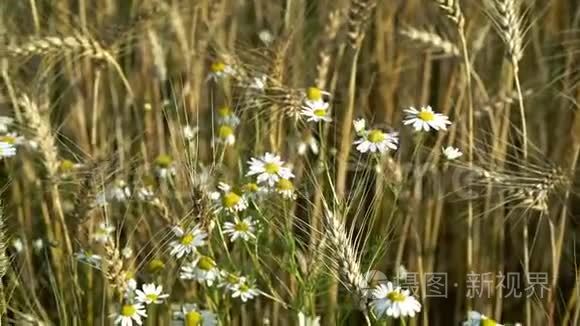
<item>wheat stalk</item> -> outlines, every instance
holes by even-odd
[[[368,23],[373,9],[375,8],[377,3],[376,0],[352,0],[348,14],[348,33],[347,33],[350,43],[353,48],[358,48],[362,45],[362,41],[365,35],[365,30]]]
[[[6,274],[9,265],[9,261],[6,254],[7,242],[6,234],[5,230],[6,228],[5,221],[5,217],[3,211],[2,203],[0,201],[0,323],[2,322],[2,318],[6,312],[6,302],[3,279]]]
[[[458,57],[461,56],[461,52],[457,46],[451,42],[443,38],[437,34],[433,32],[422,30],[417,29],[412,27],[407,27],[400,32],[412,40],[418,41],[436,50],[441,51],[445,54]]]
[[[434,0],[438,6],[450,20],[456,24],[460,28],[458,29],[463,29],[465,24],[465,18],[462,11],[458,0]]]
[[[332,251],[337,259],[339,273],[349,291],[353,293],[359,302],[361,309],[366,309],[364,305],[368,286],[365,278],[361,271],[361,266],[354,247],[352,245],[343,223],[337,218],[334,213],[328,211],[325,215],[326,229],[326,238]]]

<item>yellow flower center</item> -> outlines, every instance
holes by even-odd
[[[494,320],[490,319],[486,319],[488,318],[484,319],[483,319],[481,323],[481,326],[496,326],[497,324]]]
[[[259,189],[258,185],[255,183],[248,183],[243,186],[243,191],[245,192],[254,193],[258,191]]]
[[[202,270],[207,271],[212,270],[216,265],[216,264],[211,258],[206,256],[202,256],[198,261],[197,263],[197,267]]]
[[[370,133],[368,135],[368,140],[373,143],[379,143],[383,141],[384,141],[385,137],[384,133],[380,130],[376,130],[377,129],[370,131]]]
[[[10,144],[15,144],[16,142],[16,138],[11,136],[5,135],[4,136],[0,136],[0,142],[2,142]]]
[[[245,221],[241,221],[237,223],[236,224],[234,227],[235,230],[239,232],[248,232],[250,227]]]
[[[432,121],[434,120],[435,116],[436,115],[432,112],[428,111],[422,111],[418,114],[418,118],[422,120],[427,122]]]
[[[122,309],[121,310],[121,315],[127,317],[134,316],[137,310],[133,305],[123,305]]]
[[[313,101],[317,101],[322,99],[322,91],[318,88],[314,87],[310,87],[307,91],[307,96],[309,100]]]
[[[149,294],[147,294],[146,297],[148,299],[151,301],[153,301],[153,302],[157,300],[158,299],[158,295],[153,293]]]
[[[234,284],[238,282],[239,281],[239,277],[233,274],[228,274],[227,277],[227,282],[231,284]]]
[[[277,164],[273,163],[267,163],[264,165],[264,169],[266,173],[271,174],[276,174],[279,172],[280,168],[281,167]]]
[[[161,154],[163,155],[159,155],[155,160],[155,164],[159,166],[164,168],[168,167],[172,164],[173,160],[174,159],[170,156],[165,154]]]
[[[405,295],[399,292],[393,291],[394,292],[390,292],[387,296],[387,298],[393,302],[401,302],[405,300]]]
[[[224,194],[222,198],[222,203],[224,207],[228,208],[232,208],[234,207],[240,202],[241,198],[240,196],[235,193],[231,192],[227,192],[229,193]]]
[[[188,326],[197,326],[202,325],[203,318],[201,314],[199,312],[195,311],[191,311],[187,313],[185,319],[185,325]]]
[[[231,108],[227,106],[223,106],[218,109],[218,115],[223,118],[229,117],[232,113]]]
[[[283,191],[293,190],[294,188],[293,183],[287,179],[280,179],[277,184],[276,186],[278,190]]]
[[[245,284],[240,285],[239,288],[240,292],[248,292],[250,288],[249,287],[248,285],[244,283]]]
[[[165,265],[163,261],[159,259],[152,259],[148,265],[148,269],[150,273],[156,273],[164,269],[165,267]]]
[[[190,245],[193,241],[194,240],[194,236],[190,233],[189,233],[185,235],[181,238],[181,244],[185,246],[186,246]]]
[[[231,127],[226,125],[222,125],[221,127],[220,125],[218,132],[219,136],[221,139],[225,139],[233,135],[234,131]]]
[[[61,172],[69,172],[73,170],[74,168],[74,164],[72,161],[68,160],[61,160],[59,169],[60,167]]]
[[[313,114],[318,117],[325,117],[327,112],[326,109],[318,108],[320,109],[317,109],[313,110]]]
[[[226,65],[225,63],[220,61],[215,61],[217,62],[212,63],[211,67],[211,71],[215,73],[219,73],[224,71],[226,69]]]

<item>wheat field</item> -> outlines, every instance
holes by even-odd
[[[100,0],[4,0],[0,2],[0,171],[1,183],[0,246],[0,325],[301,325],[465,325],[580,325],[579,204],[576,166],[580,148],[580,7],[578,0]]]

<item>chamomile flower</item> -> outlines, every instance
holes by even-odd
[[[12,248],[18,253],[22,252],[23,248],[24,250],[24,245],[23,241],[19,238],[15,238],[11,243]]]
[[[217,142],[230,146],[234,145],[236,140],[234,128],[229,125],[225,124],[219,126],[217,132]]]
[[[92,235],[92,239],[96,242],[101,244],[105,244],[111,237],[111,236],[115,229],[115,227],[110,225],[107,223],[100,223],[97,228]]]
[[[301,326],[320,326],[320,317],[318,316],[308,316],[303,313],[304,312],[299,312],[298,315],[298,325]]]
[[[175,257],[180,258],[187,254],[188,255],[196,251],[198,247],[204,246],[207,234],[197,227],[197,226],[186,232],[180,226],[176,226],[172,228],[173,233],[180,239],[172,241],[170,245],[172,248],[170,255]]]
[[[182,129],[183,138],[188,142],[193,140],[197,134],[199,130],[197,127],[193,127],[189,125],[185,125]]]
[[[259,295],[259,291],[255,288],[252,283],[244,277],[240,277],[237,283],[233,284],[230,289],[232,292],[232,297],[235,298],[239,297],[244,303],[250,300]]]
[[[216,60],[211,64],[210,68],[210,72],[208,78],[216,81],[223,78],[234,74],[234,69],[223,61],[221,60]]]
[[[121,250],[121,254],[125,259],[129,259],[133,256],[134,252],[132,248],[128,246],[126,246]]]
[[[16,155],[16,149],[15,145],[7,142],[1,141],[0,142],[0,158],[11,157]]]
[[[288,179],[282,178],[277,181],[275,187],[275,191],[282,196],[287,199],[291,199],[295,198],[295,188],[293,183]]]
[[[158,304],[162,303],[165,298],[170,296],[167,294],[163,294],[163,287],[160,285],[156,286],[153,282],[148,284],[144,284],[141,289],[136,289],[136,300],[141,303],[147,304]]]
[[[306,155],[306,154],[309,148],[310,152],[315,155],[318,155],[319,151],[319,145],[317,141],[312,135],[308,134],[306,134],[303,138],[298,144],[297,150],[298,154],[302,156]]]
[[[425,107],[421,107],[419,111],[413,107],[404,110],[406,114],[406,116],[403,122],[404,125],[411,125],[417,131],[428,131],[432,129],[437,130],[447,130],[447,125],[451,124],[448,117],[442,114],[434,112],[430,106]]]
[[[219,271],[215,262],[211,257],[200,255],[193,261],[181,267],[180,279],[195,280],[201,283],[205,283],[209,286],[212,286],[218,277],[219,275]]]
[[[324,97],[325,96],[330,96],[330,93],[327,92],[320,89],[316,87],[311,87],[306,90],[306,92],[304,102],[304,106],[307,107],[320,107],[324,106],[325,103],[327,108],[329,104],[325,102]]]
[[[255,239],[255,222],[252,217],[248,217],[242,220],[237,217],[235,217],[233,222],[225,222],[223,228],[223,232],[229,235],[232,242],[236,241],[237,239],[241,239],[247,241],[251,239]]]
[[[172,157],[170,155],[162,154],[157,157],[154,162],[157,176],[162,179],[164,179],[170,176],[174,176],[176,173],[174,161]]]
[[[194,304],[187,304],[182,307],[181,312],[178,312],[178,317],[184,321],[184,326],[214,326],[218,324],[217,315],[209,310],[200,309]]]
[[[360,138],[353,143],[358,146],[356,148],[359,152],[364,153],[369,152],[373,153],[378,152],[383,154],[390,150],[396,150],[398,147],[399,138],[398,140],[398,133],[395,132],[391,133],[386,133],[381,130],[377,129],[372,129],[374,130],[360,132]]]
[[[372,299],[370,306],[377,315],[378,319],[385,315],[396,318],[409,316],[414,317],[416,313],[420,312],[421,308],[421,304],[412,296],[410,294],[409,290],[402,290],[399,286],[395,287],[391,281],[386,284],[379,284],[372,292]]]
[[[267,187],[258,184],[253,182],[248,182],[242,186],[242,192],[244,196],[250,199],[256,199],[260,198],[269,193],[269,191]]]
[[[363,133],[366,129],[366,120],[361,118],[354,121],[353,123],[356,133],[359,134]]]
[[[307,119],[307,122],[319,122],[321,121],[328,122],[332,121],[332,117],[330,117],[328,107],[329,109],[329,104],[325,102],[321,101],[319,102],[313,102],[308,105],[304,105],[300,113]]]
[[[219,281],[218,287],[222,287],[228,290],[232,290],[233,286],[240,282],[241,276],[235,273],[233,273],[226,271],[221,271],[219,277]]]
[[[225,105],[227,106],[221,106],[217,111],[217,120],[218,124],[224,125],[224,124],[232,126],[237,126],[240,122],[240,120],[229,106]]]
[[[44,247],[44,240],[41,238],[37,238],[32,242],[32,246],[35,252],[37,253],[41,252]]]
[[[289,167],[284,167],[284,161],[281,160],[280,156],[270,153],[266,153],[262,158],[253,158],[248,162],[250,166],[250,170],[247,174],[247,176],[257,175],[257,183],[267,183],[271,187],[275,185],[275,184],[280,178],[289,179],[294,177],[294,175]]]
[[[68,177],[76,170],[83,166],[82,165],[71,161],[66,159],[59,161],[59,166],[58,170],[62,178],[63,177]]]
[[[442,151],[447,160],[454,160],[462,156],[463,154],[460,150],[451,146],[448,147],[444,148],[443,147]]]
[[[214,192],[209,196],[218,203],[218,207],[217,212],[224,210],[230,213],[234,213],[239,212],[244,210],[248,207],[248,203],[244,196],[237,193],[233,191],[232,187],[225,183],[221,182],[218,184],[219,192]]]
[[[147,317],[147,315],[144,306],[140,302],[135,304],[124,304],[121,309],[116,315],[115,322],[114,320],[115,325],[127,326],[131,326],[135,324],[142,325],[143,320],[142,319]]]
[[[10,128],[13,123],[14,119],[10,117],[4,116],[0,116],[0,134],[4,134],[8,132]]]
[[[110,186],[105,195],[105,202],[109,199],[119,202],[123,202],[130,198],[132,193],[131,190],[125,181],[121,180],[117,180],[114,184]]]
[[[491,319],[480,313],[476,311],[470,311],[468,314],[468,319],[461,324],[464,326],[502,326],[502,325]]]

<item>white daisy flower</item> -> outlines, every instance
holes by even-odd
[[[106,194],[104,194],[105,198],[105,202],[109,199],[115,200],[115,201],[119,202],[123,202],[130,198],[132,193],[126,182],[122,180],[119,180],[113,185],[109,188]]]
[[[94,241],[98,243],[103,244],[104,244],[108,242],[111,237],[111,236],[115,230],[115,226],[111,226],[107,223],[100,223],[97,228],[92,235],[93,242]]]
[[[211,65],[210,68],[210,72],[208,78],[216,81],[225,77],[233,75],[235,73],[234,69],[223,61],[219,60],[215,60]]]
[[[184,321],[185,326],[195,325],[196,326],[213,326],[218,325],[217,315],[209,310],[204,310],[200,309],[194,304],[187,304],[182,306],[181,312],[178,313],[178,317]]]
[[[442,114],[434,112],[430,106],[425,107],[421,107],[419,111],[413,107],[404,110],[406,114],[406,116],[403,122],[404,125],[412,125],[416,132],[421,130],[428,131],[431,129],[437,130],[447,130],[447,125],[451,124],[448,117]]]
[[[115,321],[114,320],[115,325],[127,326],[131,326],[135,324],[138,325],[142,325],[143,320],[142,319],[147,317],[147,315],[143,304],[138,303],[136,304],[124,304],[119,312],[116,316]]]
[[[420,312],[421,308],[421,304],[412,296],[410,294],[409,290],[402,290],[400,286],[394,287],[392,282],[387,282],[387,284],[379,284],[372,292],[373,301],[371,301],[370,306],[375,312],[380,319],[384,315],[396,318],[409,316],[414,317],[417,312]]]
[[[259,295],[259,291],[253,287],[253,285],[244,277],[240,277],[238,282],[232,285],[230,289],[232,292],[232,297],[235,298],[239,297],[244,303],[250,300]]]
[[[246,197],[250,199],[258,199],[269,193],[269,189],[267,187],[263,186],[257,184],[252,182],[248,182],[242,186],[242,190],[244,197]]]
[[[240,238],[245,241],[247,241],[251,239],[255,239],[255,222],[252,217],[248,217],[242,220],[235,216],[234,222],[225,222],[223,228],[223,232],[229,235],[232,242]]]
[[[185,125],[184,127],[183,125],[182,132],[183,136],[186,141],[192,141],[195,137],[197,134],[199,130],[198,127],[193,127],[189,125]]]
[[[157,176],[162,179],[164,179],[170,176],[175,176],[176,172],[174,161],[172,157],[170,155],[162,154],[157,157],[154,162]]]
[[[196,226],[190,230],[186,232],[178,226],[174,226],[172,230],[177,237],[179,237],[179,240],[175,240],[169,244],[172,248],[170,255],[175,257],[180,258],[187,254],[188,255],[196,251],[198,247],[202,246],[206,243],[204,240],[208,235]]]
[[[13,240],[11,244],[12,248],[18,253],[22,252],[22,251],[24,248],[24,244],[20,238],[17,238]]]
[[[285,198],[288,199],[292,199],[296,198],[295,193],[295,188],[293,183],[290,180],[283,178],[276,182],[275,189],[276,192],[281,195]]]
[[[248,207],[248,203],[244,196],[237,193],[232,190],[231,186],[225,183],[221,182],[218,184],[219,192],[213,192],[210,196],[214,201],[218,202],[219,208],[218,206],[217,212],[224,210],[230,213],[234,213],[243,211]]]
[[[491,319],[480,313],[476,311],[470,311],[468,314],[468,319],[461,324],[464,326],[502,326],[502,325]]]
[[[225,125],[223,124],[229,125],[234,127],[238,125],[240,122],[240,120],[235,114],[229,106],[221,106],[217,111],[217,120],[218,124],[220,124]]]
[[[331,94],[316,87],[309,87],[306,92],[304,102],[304,107],[313,108],[328,108],[328,103],[325,103],[324,96],[329,96]]]
[[[42,238],[38,238],[32,242],[32,246],[36,253],[40,252],[44,247],[44,242]]]
[[[163,288],[161,285],[157,286],[152,283],[142,285],[142,290],[138,289],[136,291],[136,300],[141,303],[148,304],[158,304],[162,303],[165,298],[170,296],[167,294],[163,294]]]
[[[181,267],[180,279],[195,280],[201,283],[205,283],[209,286],[212,286],[218,277],[219,275],[219,271],[217,265],[213,259],[207,256],[198,256],[194,261]]]
[[[303,105],[301,112],[301,115],[307,118],[307,122],[319,122],[321,121],[328,122],[332,121],[332,117],[329,116],[329,104],[323,101],[315,102]]]
[[[356,148],[359,152],[364,153],[369,152],[373,153],[378,152],[383,154],[390,150],[397,150],[399,141],[397,132],[390,133],[386,133],[378,129],[374,129],[369,131],[363,131],[360,135],[362,136],[357,140],[353,143],[358,146]]]
[[[305,315],[303,312],[299,312],[298,315],[298,325],[301,326],[320,326],[320,318],[319,316],[315,316],[313,317]]]
[[[125,259],[129,259],[133,256],[134,252],[132,248],[128,246],[126,247],[125,247],[121,250],[121,254]]]
[[[302,156],[306,155],[307,150],[310,149],[311,153],[315,155],[318,155],[319,151],[319,145],[317,141],[312,135],[308,134],[302,140],[298,145],[297,150],[298,154]]]
[[[360,134],[366,130],[366,123],[365,119],[361,119],[358,119],[353,122],[354,127],[357,134]]]
[[[252,82],[249,86],[249,88],[255,91],[263,92],[266,87],[267,80],[267,76],[266,75],[262,75],[259,77],[254,77]]]
[[[217,142],[230,146],[234,145],[236,140],[234,128],[232,126],[224,124],[225,125],[221,125],[218,127],[217,136]]]
[[[225,271],[221,271],[219,277],[220,282],[217,287],[223,287],[227,289],[228,290],[232,290],[233,286],[239,283],[241,278],[242,278],[240,275],[232,273]]]
[[[14,120],[13,118],[5,116],[0,116],[0,134],[3,134],[8,133],[9,129],[9,128],[12,124]]]
[[[289,167],[284,167],[284,163],[279,156],[271,153],[266,153],[263,157],[257,159],[253,158],[248,162],[250,166],[250,170],[247,174],[247,176],[256,175],[258,183],[267,183],[271,188],[280,178],[289,179],[294,177],[294,175]]]
[[[451,146],[449,146],[447,147],[442,149],[443,154],[446,158],[448,160],[454,160],[462,156],[463,154],[460,150]]]
[[[1,141],[0,142],[0,158],[16,156],[16,149],[15,145],[7,142]]]
[[[135,279],[128,273],[123,273],[125,274],[121,276],[126,279],[125,280],[124,288],[125,294],[125,298],[131,299],[132,300],[134,296],[134,294],[137,288],[137,283]]]

